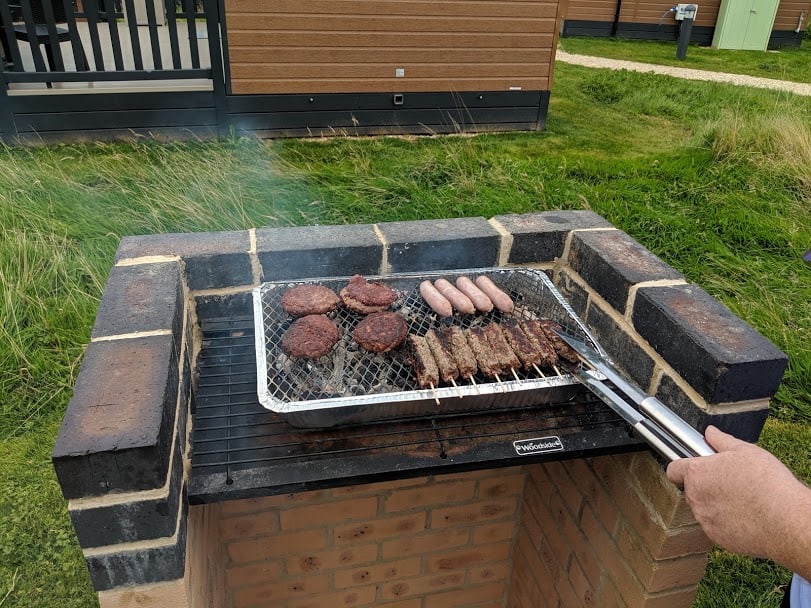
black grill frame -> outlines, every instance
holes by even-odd
[[[645,449],[646,445],[630,435],[626,424],[608,407],[584,389],[568,403],[443,416],[418,417],[326,429],[304,429],[291,426],[283,417],[264,408],[259,402],[256,387],[256,366],[253,318],[247,313],[200,319],[202,342],[195,369],[196,375],[192,400],[192,472],[187,493],[191,504],[302,491],[451,472],[500,467]],[[513,441],[559,436],[564,450],[519,456]]]

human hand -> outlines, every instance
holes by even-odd
[[[809,573],[811,554],[811,490],[793,476],[790,470],[769,452],[755,445],[742,441],[711,426],[706,429],[705,438],[718,453],[710,456],[682,459],[671,462],[667,469],[667,476],[675,484],[684,488],[685,498],[699,524],[712,541],[733,552],[758,557],[767,557],[807,577]]]

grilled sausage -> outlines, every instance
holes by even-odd
[[[514,309],[514,304],[509,296],[492,282],[487,276],[482,275],[477,277],[475,281],[477,286],[487,295],[497,309],[505,313],[511,313]]]
[[[452,306],[461,312],[467,314],[474,314],[476,309],[472,301],[465,294],[455,287],[448,281],[444,279],[439,279],[434,282],[435,288],[449,301],[451,302]]]
[[[420,283],[419,290],[422,297],[431,308],[438,314],[443,317],[450,317],[453,313],[452,305],[434,286],[428,279]]]
[[[469,277],[461,276],[456,279],[456,287],[470,299],[477,310],[484,313],[490,312],[493,308],[493,304],[489,297],[480,289],[476,285]]]

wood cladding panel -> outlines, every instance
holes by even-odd
[[[656,24],[661,23],[670,25],[677,24],[672,13],[666,13],[675,3],[636,0],[631,2],[623,2],[620,17],[620,21],[624,23],[637,23]],[[698,3],[699,9],[693,25],[702,26],[714,26],[716,22],[721,0],[707,0]]]
[[[569,0],[565,18],[573,20],[596,21],[608,21],[613,22],[617,4],[616,0]]]
[[[549,78],[520,78],[521,85],[515,85],[516,79],[487,79],[473,77],[469,78],[406,79],[402,78],[378,79],[316,79],[306,80],[291,78],[275,80],[260,78],[242,79],[232,78],[232,89],[238,94],[261,94],[269,91],[327,93],[343,92],[374,93],[384,91],[393,91],[399,93],[418,93],[434,91],[505,91],[514,86],[521,86],[522,90],[533,90],[544,91],[549,90]]]
[[[808,26],[811,15],[811,2],[805,0],[801,1],[797,0],[790,1],[786,0],[782,0],[778,6],[773,29],[779,31],[794,31],[799,26],[801,14],[805,14],[802,20],[801,29],[804,31]]]
[[[306,3],[299,0],[225,0],[231,85],[233,94],[389,92],[504,90],[547,90],[556,31],[557,0],[473,0],[314,0]]]

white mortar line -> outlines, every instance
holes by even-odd
[[[661,280],[657,280],[641,282],[633,285],[630,287],[626,305],[625,317],[630,324],[637,294],[637,293],[640,288],[651,287],[664,287],[684,285],[688,284],[686,280],[682,279],[663,279]]]
[[[253,285],[240,285],[242,286],[237,286],[222,288],[216,288],[196,290],[193,292],[194,296],[207,296],[230,295],[234,295],[242,293],[250,293],[254,287]]]
[[[121,340],[138,338],[171,335],[173,330],[167,329],[159,329],[161,330],[140,331],[122,334],[111,335],[107,336],[101,336],[90,339],[91,343],[100,342],[104,342]]]
[[[377,224],[373,224],[373,228],[379,240],[383,246],[380,267],[380,274],[390,274],[391,269],[388,257],[389,249],[389,245],[383,233]]]
[[[256,229],[251,227],[248,231],[250,244],[249,251],[249,256],[251,264],[253,284],[258,286],[261,282],[262,278],[262,268],[258,257],[257,250]]]
[[[487,221],[501,236],[499,247],[499,250],[497,266],[507,266],[509,263],[509,255],[514,241],[514,237],[499,221],[494,218],[492,218]]]
[[[181,340],[179,352],[178,371],[178,380],[175,419],[172,442],[170,448],[170,459],[168,465],[166,481],[160,488],[143,491],[130,491],[68,500],[68,510],[88,509],[158,499],[168,496],[171,484],[171,477],[174,465],[180,411],[182,406],[181,401],[182,394],[180,390],[185,369],[185,358],[182,354],[185,352],[187,331],[190,316],[196,316],[191,295],[186,286],[187,282],[183,281],[183,299],[186,304],[184,311],[190,314],[183,314],[183,322],[181,328]],[[196,353],[190,353],[190,359],[193,363],[196,359]],[[186,424],[187,438],[190,434],[191,426]],[[161,330],[170,334],[170,330]],[[186,477],[185,471],[181,474]]]
[[[609,304],[578,274],[571,267],[567,267],[573,280],[588,293],[589,302],[593,301],[600,305],[600,309],[606,314],[621,328],[635,340],[636,344],[654,361],[654,370],[648,389],[657,389],[662,376],[666,372],[677,385],[691,400],[700,409],[707,412],[712,411],[712,406],[691,387],[635,329],[628,318],[622,315]]]
[[[133,258],[126,258],[118,261],[114,266],[132,266],[168,262],[180,262],[182,258],[180,256],[172,255],[157,255],[153,256],[145,256]]]

